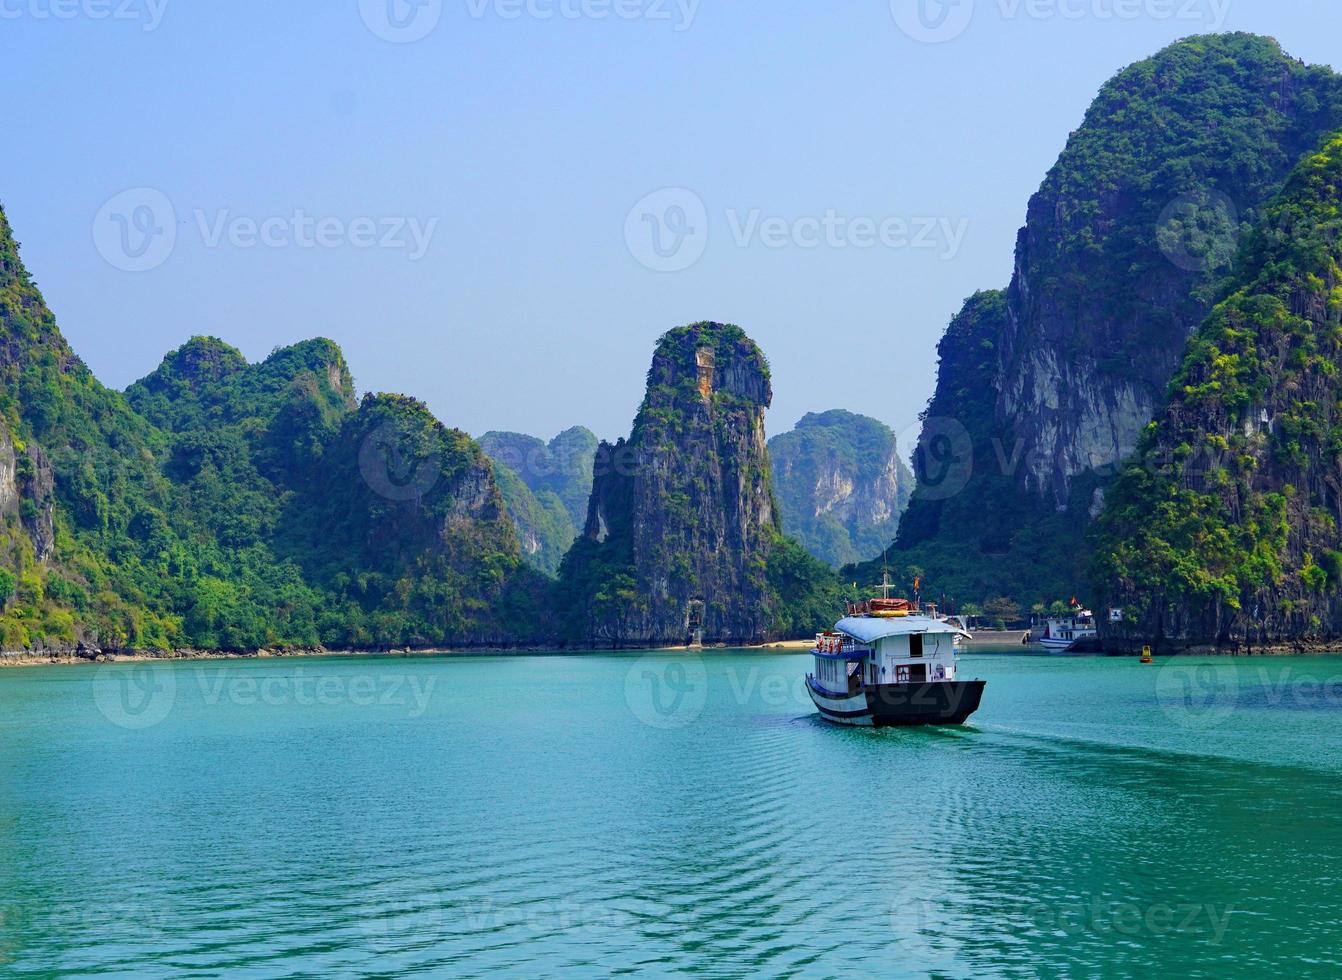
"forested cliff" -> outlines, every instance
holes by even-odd
[[[899,453],[894,432],[877,420],[839,409],[805,415],[793,430],[771,437],[768,444],[783,531],[798,540],[810,553],[836,567],[877,556],[892,540],[913,488],[913,477]]]
[[[1139,452],[1115,485],[1098,528],[1097,576],[1106,606],[1121,610],[1121,620],[1104,627],[1108,644],[1119,649],[1152,642],[1164,649],[1187,647],[1252,648],[1337,640],[1342,622],[1342,358],[1342,137],[1341,133],[1303,161],[1250,237],[1238,265],[1235,288],[1192,337],[1162,412],[1144,431]]]
[[[901,524],[895,561],[922,568],[931,580],[967,601],[1004,593],[1027,603],[1068,597],[1085,582],[1088,524],[1103,506],[1103,491],[1159,409],[1188,337],[1226,289],[1238,245],[1297,161],[1342,122],[1342,79],[1326,68],[1307,66],[1285,54],[1272,39],[1233,34],[1190,38],[1122,71],[1104,86],[1027,208],[1009,288],[971,297],[942,340],[939,379],[915,465],[920,485]]]
[[[0,650],[128,649],[385,646],[526,641],[536,634],[544,586],[525,568],[487,459],[469,438],[436,422],[421,403],[398,396],[371,396],[356,405],[348,369],[336,345],[321,339],[278,350],[259,365],[212,337],[191,340],[124,395],[100,385],[69,347],[21,260],[7,220],[0,216]]]
[[[837,605],[837,579],[779,531],[763,416],[772,398],[770,372],[762,351],[736,326],[702,322],[668,332],[659,340],[648,375],[646,394],[628,439],[598,447],[595,479],[584,533],[566,558],[560,576],[569,636],[600,646],[680,644],[697,635],[706,642],[746,643],[781,635],[799,623],[811,628],[831,617]]]

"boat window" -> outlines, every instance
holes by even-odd
[[[923,657],[923,642],[924,638],[920,633],[909,636],[910,652],[910,657]]]

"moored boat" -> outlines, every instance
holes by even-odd
[[[954,621],[921,610],[916,602],[884,599],[849,605],[848,615],[838,621],[833,630],[818,634],[813,652],[815,671],[807,676],[807,689],[821,716],[832,723],[874,727],[961,724],[979,708],[986,681],[958,679],[958,640],[971,636]],[[894,602],[906,603],[896,609]]]
[[[1061,617],[1050,617],[1046,619],[1042,634],[1033,640],[1052,652],[1080,653],[1097,651],[1099,647],[1098,631],[1092,613],[1085,609],[1077,609],[1072,615]]]

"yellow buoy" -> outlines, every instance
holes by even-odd
[[[1149,664],[1153,663],[1152,651],[1149,645],[1145,645],[1142,649],[1141,663],[1145,664]]]

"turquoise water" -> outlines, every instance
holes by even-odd
[[[1338,975],[1342,959],[1342,658],[1170,661],[1145,668],[1130,660],[969,654],[960,673],[989,680],[983,708],[963,729],[869,731],[831,727],[815,719],[800,685],[809,656],[726,652],[694,657],[331,658],[14,669],[0,672],[0,976],[455,976],[699,972],[709,975],[1168,976]]]

